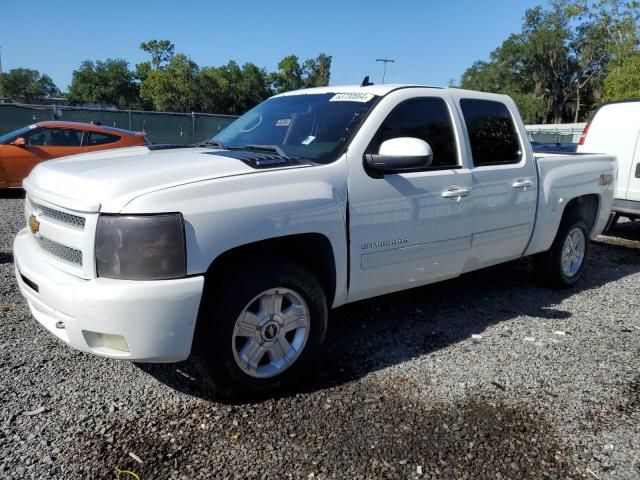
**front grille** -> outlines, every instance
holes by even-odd
[[[72,264],[80,266],[83,264],[82,253],[80,250],[74,249],[63,245],[44,237],[36,237],[41,248],[52,255]]]
[[[80,230],[84,230],[85,226],[85,218],[80,216],[70,214],[53,209],[36,203],[32,201],[34,207],[41,211],[42,216],[46,217],[63,224],[71,226],[73,228]]]

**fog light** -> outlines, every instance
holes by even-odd
[[[123,336],[118,335],[106,334],[97,334],[102,343],[106,347],[125,352],[129,352],[129,348],[128,344],[126,340]]]
[[[88,345],[93,348],[104,347],[124,352],[130,352],[128,344],[126,340],[123,336],[89,331],[83,331],[83,334]]]

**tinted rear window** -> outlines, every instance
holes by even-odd
[[[471,146],[474,166],[509,164],[518,163],[522,156],[518,134],[515,125],[507,107],[501,102],[471,99],[462,99],[460,103],[468,132]]]
[[[90,146],[94,146],[106,144],[113,143],[119,140],[120,138],[119,136],[102,133],[90,132],[89,136],[88,145]]]

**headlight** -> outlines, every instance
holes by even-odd
[[[179,278],[186,276],[186,258],[183,220],[181,214],[159,214],[157,215],[100,215],[96,235],[96,264],[98,276],[116,279],[141,280],[155,280]]]

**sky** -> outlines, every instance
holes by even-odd
[[[148,59],[148,55],[139,49],[140,43],[152,39],[168,39],[175,44],[176,52],[184,52],[201,66],[218,66],[234,60],[241,64],[251,62],[272,72],[283,57],[294,53],[302,60],[323,53],[333,56],[330,84],[334,85],[358,83],[368,74],[375,83],[381,83],[383,65],[374,61],[378,58],[394,59],[387,69],[386,83],[416,83],[446,87],[450,80],[458,81],[462,73],[477,60],[483,60],[511,34],[519,31],[525,10],[540,4],[546,4],[546,0],[424,0],[352,1],[322,0],[317,2],[291,1],[174,1],[157,0],[153,2],[111,0],[98,2],[35,0],[24,2],[0,0],[3,21],[0,30],[0,43],[3,72],[18,67],[32,68],[48,74],[62,91],[67,90],[73,71],[85,59],[125,58],[132,66]]]

